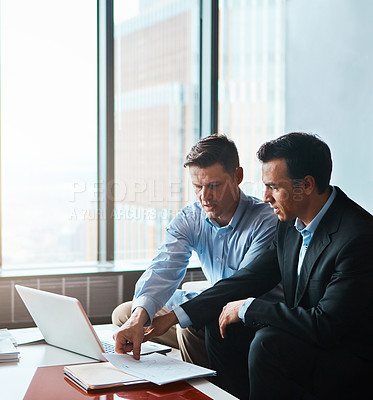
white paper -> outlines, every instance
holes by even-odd
[[[4,328],[0,329],[0,340],[3,339],[10,339],[12,341],[13,345],[17,346],[17,342],[10,332],[9,332],[7,328]]]
[[[12,334],[16,341],[18,345],[26,344],[44,340],[43,336],[39,330],[40,329],[32,328],[26,328],[22,329],[12,330]]]
[[[124,372],[137,377],[160,385],[172,382],[191,378],[211,375],[215,375],[215,371],[171,358],[157,353],[154,353],[149,355],[143,356],[139,360],[135,360],[133,357],[126,354],[103,354],[106,359],[114,366]]]

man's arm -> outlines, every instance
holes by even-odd
[[[136,284],[132,308],[141,307],[146,310],[151,322],[156,312],[162,308],[175,292],[183,278],[193,249],[193,213],[189,207],[182,211],[175,217],[166,230],[165,239],[150,267],[145,271]]]
[[[174,293],[184,276],[187,265],[192,252],[192,231],[190,222],[194,220],[190,215],[186,215],[186,212],[192,213],[189,208],[179,213],[173,220],[170,225],[166,230],[165,240],[157,256],[153,259],[153,263],[142,275],[136,285],[131,317],[127,321],[114,336],[115,340],[116,351],[120,353],[128,352],[133,350],[134,358],[139,359],[141,348],[141,344],[144,338],[144,326],[148,324],[153,319],[154,315],[169,299]]]
[[[210,321],[217,320],[224,306],[226,306],[224,316],[220,320],[222,337],[225,337],[225,328],[228,324],[239,321],[238,314],[238,310],[245,300],[241,299],[248,297],[248,293],[256,297],[274,287],[281,279],[277,263],[276,249],[274,243],[269,250],[246,267],[242,269],[231,277],[218,282],[212,287],[207,289],[196,297],[180,306],[191,319],[193,327],[197,330],[201,328]],[[160,336],[164,333],[173,325],[179,322],[176,313],[177,309],[167,314],[154,318],[144,337],[144,341]],[[237,316],[232,312],[230,301],[240,299],[235,305]]]
[[[143,341],[151,340],[152,338],[161,336],[168,331],[171,327],[179,322],[177,317],[174,311],[170,311],[169,313],[154,318],[151,326],[148,328],[146,330]],[[219,321],[220,330],[222,338],[226,338],[226,328],[229,324],[241,321],[239,315],[239,311],[241,307],[245,300],[240,300],[228,303],[223,309],[222,313],[220,314]]]
[[[209,322],[218,319],[223,307],[228,303],[233,301],[245,299],[249,297],[257,297],[267,292],[277,285],[281,280],[281,276],[278,264],[275,243],[268,250],[248,265],[229,278],[219,281],[212,287],[206,290],[193,299],[181,305],[181,307],[189,317],[192,322],[193,327],[197,330],[201,328]]]
[[[249,294],[256,297],[267,291],[273,287],[282,279],[278,268],[275,244],[269,250],[246,267],[242,269],[231,277],[218,282],[212,287],[204,291],[196,297],[180,306],[186,313],[191,320],[194,328],[198,330],[210,321],[219,319],[220,330],[223,338],[225,337],[225,329],[227,325],[241,320],[238,314],[240,308]],[[176,314],[177,309],[167,314],[154,318],[152,324],[145,334],[144,341],[160,336],[164,333],[173,325],[179,322]]]
[[[269,205],[260,203],[255,205],[249,218],[246,222],[246,225],[250,223],[252,232],[251,236],[252,240],[248,249],[238,267],[238,270],[244,267],[253,261],[257,257],[266,251],[272,243],[276,230],[278,219]]]
[[[159,337],[165,333],[174,325],[178,323],[178,320],[173,310],[168,313],[160,316],[155,317],[153,320],[152,325],[148,328],[146,330],[143,341],[148,341],[155,337]]]

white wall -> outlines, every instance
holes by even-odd
[[[301,131],[316,133],[330,145],[334,164],[332,179],[332,183],[338,186],[357,202],[372,213],[373,209],[373,33],[373,0],[286,0],[286,118],[285,127],[286,132]]]

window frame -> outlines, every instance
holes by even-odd
[[[97,156],[98,168],[98,191],[99,195],[97,199],[98,219],[97,218],[98,230],[98,247],[97,262],[114,261],[114,220],[113,216],[114,206],[114,134],[114,31],[113,0],[97,0],[97,60],[98,80],[97,85],[98,89],[97,110],[98,119],[97,123],[98,131],[97,143],[98,152]]]

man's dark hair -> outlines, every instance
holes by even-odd
[[[314,179],[319,193],[324,193],[329,186],[332,168],[331,152],[327,144],[315,135],[304,133],[294,132],[281,136],[274,140],[265,143],[258,149],[257,156],[261,162],[265,163],[275,159],[286,159],[287,171],[289,178],[296,180],[301,180],[307,175],[311,175]]]
[[[213,165],[217,163],[221,164],[226,172],[232,175],[239,166],[239,158],[237,149],[235,143],[224,135],[213,134],[200,140],[192,147],[185,160],[184,167],[192,166],[196,166],[200,168],[205,168]]]

